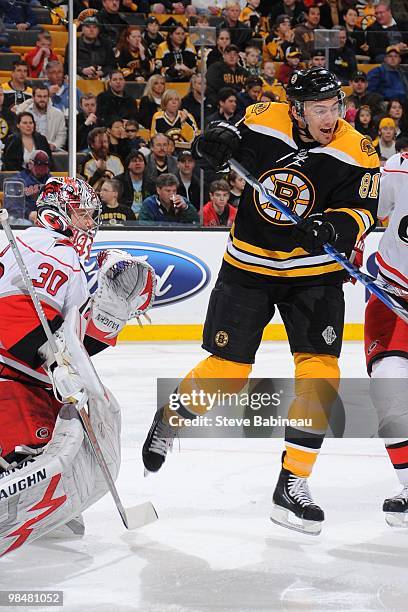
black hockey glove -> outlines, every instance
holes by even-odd
[[[203,158],[212,166],[216,169],[220,168],[226,164],[231,158],[235,156],[239,149],[242,138],[238,128],[224,121],[212,121],[205,130],[204,133],[195,140],[193,146],[193,156]]]
[[[315,213],[298,223],[292,230],[292,236],[297,243],[305,250],[311,254],[316,255],[322,253],[323,244],[328,243],[334,245],[337,238],[337,235],[334,227],[324,213]]]

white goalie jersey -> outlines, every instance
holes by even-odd
[[[390,281],[408,290],[408,166],[408,153],[398,153],[390,158],[385,165],[381,179],[378,215],[380,221],[389,217],[389,224],[380,242],[376,258],[381,275]]]

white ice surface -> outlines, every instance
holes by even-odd
[[[35,610],[62,609],[66,612],[195,612],[326,611],[408,610],[408,530],[393,530],[385,524],[381,509],[383,498],[396,493],[399,488],[380,440],[327,440],[317,462],[311,482],[312,495],[325,510],[326,519],[321,536],[310,537],[280,528],[269,521],[271,495],[279,472],[282,444],[281,440],[181,440],[181,451],[175,450],[160,473],[144,480],[141,459],[141,446],[155,410],[155,380],[157,376],[179,377],[186,373],[204,354],[197,344],[121,344],[98,356],[95,362],[102,379],[115,393],[123,407],[123,462],[117,486],[126,506],[151,499],[159,512],[160,520],[135,532],[126,532],[108,495],[85,513],[86,536],[77,542],[38,542],[20,549],[0,561],[0,589],[64,590],[64,608],[9,608]],[[286,343],[264,343],[258,355],[253,375],[283,377],[292,375],[292,362]],[[343,376],[366,377],[361,343],[345,343],[341,363]]]

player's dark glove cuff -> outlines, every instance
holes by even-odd
[[[322,213],[317,213],[310,216],[296,225],[295,226],[292,231],[292,236],[299,246],[300,246],[309,253],[314,255],[322,253],[322,248],[325,243],[335,244],[337,237],[335,229],[331,222],[327,220],[326,216]]]
[[[226,164],[229,160],[236,155],[239,149],[242,138],[240,132],[235,126],[223,121],[215,121],[210,123],[202,135],[197,138],[193,144],[193,157],[203,158],[212,166],[216,169],[220,168]]]

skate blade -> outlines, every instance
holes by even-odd
[[[408,513],[400,512],[385,512],[385,520],[388,525],[393,528],[408,528]]]
[[[293,513],[286,509],[276,505],[274,505],[271,513],[270,520],[274,523],[280,526],[308,535],[316,536],[320,534],[322,529],[322,522],[306,520],[296,517]],[[290,518],[292,518],[298,522],[291,521]]]

